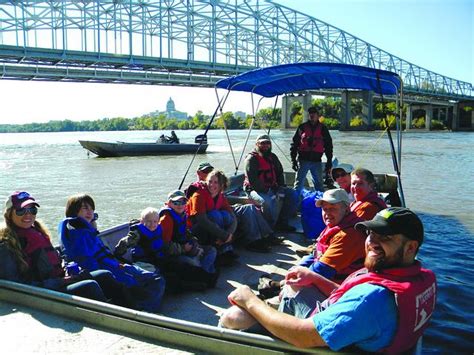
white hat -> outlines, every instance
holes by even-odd
[[[343,189],[337,188],[339,189],[333,189],[325,191],[322,197],[316,201],[316,205],[317,207],[321,207],[323,202],[327,202],[331,204],[335,204],[338,203],[343,202],[347,205],[349,205],[350,204],[349,197],[346,191]]]
[[[354,169],[353,165],[342,163],[336,166],[332,167],[331,174],[331,176],[335,182],[334,174],[335,170],[340,169],[344,170],[347,174],[350,174]]]

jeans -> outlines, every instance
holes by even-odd
[[[318,306],[318,303],[323,302],[327,297],[319,291],[319,289],[313,286],[309,286],[303,287],[295,293],[292,289],[287,286],[283,287],[283,293],[278,311],[289,314],[301,319],[305,319],[309,317]]]
[[[213,222],[223,229],[227,229],[233,222],[233,215],[227,211],[223,210],[213,210],[206,213],[209,220]],[[203,227],[198,224],[192,227],[192,233],[197,236],[200,242],[205,245],[214,244],[215,240]],[[217,247],[217,254],[222,254],[233,250],[232,243],[226,243]]]
[[[298,207],[299,197],[297,192],[291,188],[281,186],[276,193],[272,190],[270,190],[266,193],[259,193],[253,190],[249,192],[249,197],[259,205],[261,206],[263,215],[272,228],[278,223],[287,224],[290,217],[296,213]]]
[[[299,160],[299,168],[296,174],[295,178],[294,189],[299,192],[304,188],[304,184],[308,171],[311,171],[312,180],[314,187],[316,191],[324,191],[323,187],[322,168],[322,162],[315,162],[303,160]]]
[[[251,204],[247,204],[243,205],[237,205],[233,207],[235,213],[238,219],[238,229],[239,233],[246,243],[254,241],[265,237],[274,231],[273,230],[265,219],[261,211],[255,205]]]

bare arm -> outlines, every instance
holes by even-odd
[[[254,294],[248,286],[240,286],[229,295],[229,300],[248,312],[264,327],[274,335],[279,338],[295,346],[302,348],[319,347],[328,346],[316,330],[311,318],[305,319],[300,319],[295,317],[278,311],[268,306]]]

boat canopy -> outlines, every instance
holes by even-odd
[[[333,63],[308,62],[279,65],[257,69],[221,80],[216,83],[216,88],[255,93],[265,97],[271,97],[287,93],[294,93],[308,90],[327,89],[345,89],[370,90],[380,94],[394,95],[400,90],[401,80],[398,74],[388,71],[347,64]]]

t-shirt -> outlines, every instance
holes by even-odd
[[[349,290],[335,303],[312,317],[315,328],[331,350],[337,351],[349,345],[354,345],[362,350],[373,352],[389,346],[396,332],[397,326],[398,312],[393,293],[382,286],[365,283],[353,287]]]

